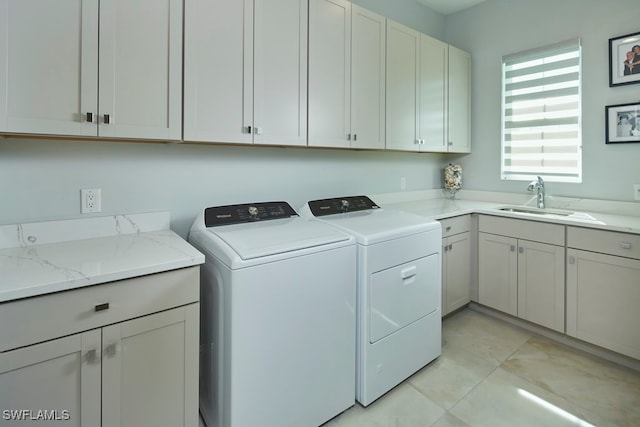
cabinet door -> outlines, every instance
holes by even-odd
[[[99,136],[180,140],[182,132],[182,0],[139,0],[134,2],[125,0],[100,0],[100,15],[99,132]]]
[[[21,348],[16,350],[0,353],[0,409],[3,415],[2,426],[12,426],[33,425],[24,421],[36,417],[38,426],[57,425],[91,427],[100,427],[100,382],[101,378],[100,359],[100,330],[92,330],[87,332]],[[5,411],[10,411],[8,414],[11,419],[7,420]]]
[[[420,74],[419,97],[419,116],[418,121],[419,127],[418,138],[425,142],[420,148],[426,151],[447,152],[445,121],[445,109],[446,89],[445,80],[447,65],[447,44],[421,33],[420,44]]]
[[[443,270],[444,274],[443,279],[443,315],[451,312],[461,307],[470,302],[471,270],[471,246],[470,233],[467,232],[452,236],[444,240],[445,244]]]
[[[517,240],[503,236],[484,233],[479,233],[478,249],[479,263],[479,303],[507,313],[516,316],[518,307],[517,290],[517,254],[516,250]]]
[[[186,306],[131,320],[103,328],[103,372],[102,394],[103,398],[102,427],[164,426],[169,427],[198,425],[198,375],[199,303]]]
[[[185,0],[184,67],[184,139],[190,141],[232,142],[251,143],[252,139],[246,128],[253,122],[251,106],[245,106],[253,92],[252,79],[245,80],[245,68],[252,70],[253,33],[252,0]],[[245,59],[250,63],[245,65]]]
[[[467,153],[471,151],[470,142],[470,92],[471,56],[467,53],[453,46],[449,46],[448,51],[448,112],[447,116],[448,120],[448,152],[454,152]]]
[[[352,4],[351,61],[351,131],[352,135],[351,148],[385,149],[385,90],[386,86],[385,77],[386,45],[386,18]]]
[[[419,151],[419,145],[417,139],[417,115],[418,101],[417,97],[419,81],[419,57],[420,33],[414,30],[387,19],[387,99],[386,114],[387,118],[386,127],[387,131],[386,144],[387,149],[410,151]]]
[[[271,0],[255,2],[254,20],[253,87],[253,142],[258,144],[297,145],[306,145],[307,129],[307,46],[308,4],[306,0]]]
[[[567,249],[567,334],[580,339],[640,360],[640,335],[637,330],[640,322],[640,260],[602,254],[572,249]]]
[[[35,0],[0,0],[0,131],[42,134],[77,135],[97,136],[96,124],[87,122],[86,112],[97,116],[98,98],[98,0],[61,0],[53,2],[46,2]]]
[[[345,0],[309,0],[309,113],[308,146],[350,147],[350,108],[351,48],[350,44],[351,24],[351,4]]]
[[[521,240],[518,243],[518,317],[560,332],[564,334],[565,280],[564,247]]]

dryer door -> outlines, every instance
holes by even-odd
[[[372,274],[370,280],[370,301],[369,314],[370,328],[369,335],[370,343],[374,343],[415,321],[437,310],[440,304],[441,296],[441,269],[439,255],[436,253],[431,255]]]

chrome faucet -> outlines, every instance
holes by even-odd
[[[543,179],[539,176],[537,176],[537,181],[533,181],[527,186],[528,191],[537,191],[537,207],[541,209],[545,209],[545,187]]]

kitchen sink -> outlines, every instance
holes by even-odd
[[[506,212],[522,213],[531,214],[542,215],[565,216],[569,216],[574,214],[574,212],[570,211],[555,209],[544,208],[544,209],[532,207],[524,206],[506,206],[498,208],[498,210]]]

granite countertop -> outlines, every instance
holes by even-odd
[[[204,256],[169,228],[169,212],[156,212],[151,213],[32,223],[0,226],[0,303],[49,293],[62,291],[203,264]]]
[[[419,214],[437,220],[466,214],[477,213],[522,219],[622,232],[640,234],[640,203],[608,201],[547,196],[547,211],[552,212],[556,209],[570,212],[570,215],[537,214],[503,211],[498,208],[509,206],[522,206],[535,207],[535,199],[528,195],[468,191],[462,191],[452,200],[441,190],[422,191],[371,195],[372,200],[385,209],[398,210]]]

